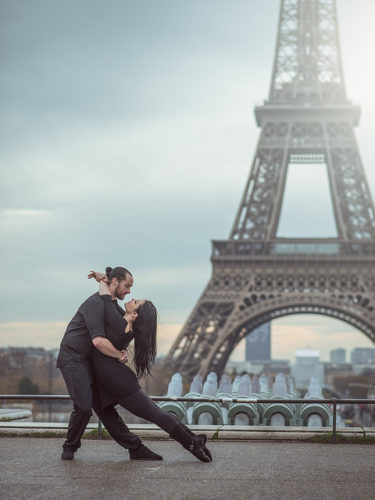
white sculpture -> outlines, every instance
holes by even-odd
[[[212,373],[209,373],[203,387],[202,395],[209,396],[215,396],[217,391],[217,376],[215,372],[210,372]]]
[[[285,376],[281,373],[278,373],[275,378],[275,381],[272,388],[273,392],[273,396],[280,397],[286,396],[287,392],[287,387],[286,380]]]
[[[249,397],[251,393],[251,381],[249,375],[245,374],[241,378],[238,389],[238,397]]]
[[[182,383],[182,378],[180,374],[179,373],[175,373],[172,377],[168,386],[168,389],[167,396],[172,397],[181,397],[183,388]]]

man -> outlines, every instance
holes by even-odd
[[[121,446],[129,450],[130,458],[136,460],[162,460],[161,456],[154,453],[141,443],[140,438],[128,429],[114,407],[109,407],[101,410],[94,384],[93,368],[91,361],[92,349],[99,349],[103,354],[115,358],[121,363],[127,363],[127,351],[118,351],[106,337],[105,332],[105,322],[104,303],[99,293],[95,293],[82,304],[69,324],[62,340],[56,366],[61,369],[68,391],[73,401],[73,410],[70,417],[66,441],[64,443],[61,458],[65,460],[72,460],[76,451],[80,446],[83,433],[92,414],[92,407],[114,440]],[[123,300],[125,295],[129,294],[133,283],[133,275],[124,267],[106,268],[109,287],[113,302],[113,306],[124,316],[124,312],[117,303],[117,299]],[[92,272],[89,277],[93,276]]]

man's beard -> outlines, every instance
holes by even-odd
[[[124,298],[124,294],[118,291],[118,285],[115,290],[115,295],[118,299],[122,300]]]

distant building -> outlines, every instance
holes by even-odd
[[[312,376],[317,377],[318,381],[321,385],[324,383],[324,367],[322,363],[320,363],[320,351],[316,350],[304,349],[306,350],[297,350],[295,354],[296,359],[294,364],[292,364],[291,373],[295,380],[295,384],[297,388],[308,388]]]
[[[330,362],[339,364],[346,363],[346,350],[342,348],[336,348],[338,349],[331,350],[330,353]]]
[[[235,369],[237,373],[244,373],[246,372],[255,375],[259,375],[262,373],[266,373],[270,376],[274,376],[278,373],[282,373],[286,375],[290,375],[290,364],[289,360],[268,360],[262,361],[258,360],[254,361],[236,361],[228,360],[226,367],[228,369]]]
[[[271,358],[271,323],[266,323],[257,328],[246,337],[246,348],[245,361],[269,361]]]
[[[290,367],[290,360],[274,359],[273,360],[266,362],[264,362],[263,372],[272,377],[276,376],[278,373],[282,373],[285,375],[290,375],[291,368]]]
[[[324,362],[323,361],[325,384],[327,385],[336,388],[337,382],[338,379],[347,377],[353,374],[353,367],[351,363]]]
[[[375,348],[366,348],[358,347],[352,350],[351,353],[351,363],[354,364],[371,364],[375,363]]]
[[[44,348],[26,347],[8,347],[0,349],[0,351],[5,354],[11,358],[15,358],[16,359],[22,357],[26,357],[30,359],[33,358],[37,360],[44,360],[48,358],[48,352]]]

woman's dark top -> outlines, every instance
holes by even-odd
[[[121,398],[129,396],[141,389],[135,374],[129,367],[121,363],[116,359],[102,353],[95,348],[92,356],[96,384],[101,407],[104,408],[110,405],[118,403]],[[102,298],[105,308],[105,327],[106,337],[118,350],[125,350],[134,337],[133,332],[125,333],[127,323],[117,310],[113,301],[110,295],[103,295]]]

